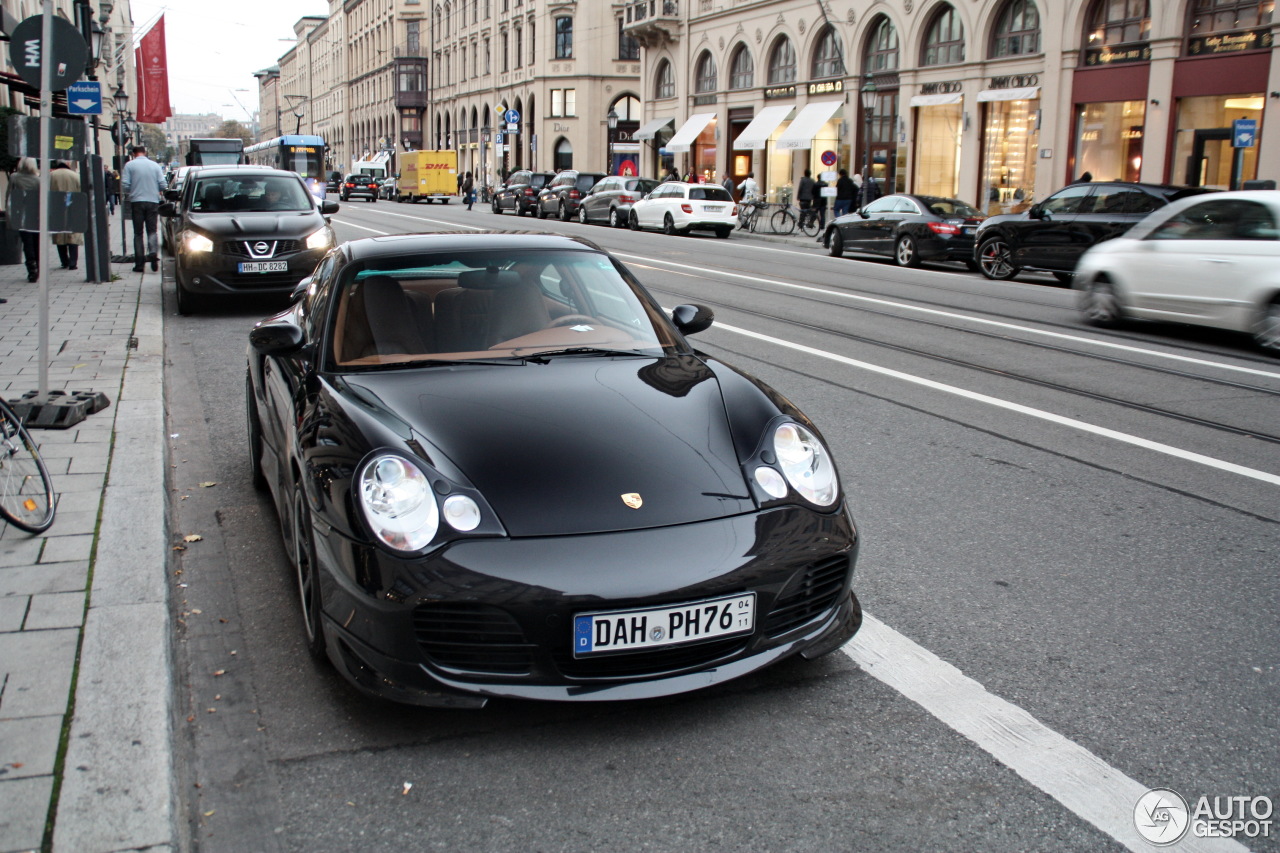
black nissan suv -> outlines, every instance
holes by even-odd
[[[289,294],[335,243],[335,235],[326,215],[339,211],[338,203],[316,200],[296,173],[258,166],[224,166],[192,169],[180,193],[171,192],[158,209],[171,233],[178,312],[187,315],[199,309],[210,297],[240,294]]]
[[[1200,188],[1112,181],[1074,183],[1058,191],[1021,213],[991,216],[980,224],[974,238],[974,260],[987,278],[1008,281],[1024,271],[1050,272],[1062,282],[1069,283],[1078,259],[1091,246],[1122,234],[1148,214],[1182,197],[1212,191]]]

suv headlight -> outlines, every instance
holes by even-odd
[[[214,248],[213,240],[197,232],[189,230],[185,230],[182,234],[182,242],[188,252],[212,252]]]
[[[333,236],[331,231],[327,228],[322,228],[306,238],[305,245],[308,250],[322,249],[326,249],[331,247],[333,243]]]
[[[760,456],[762,463],[754,468],[753,477],[759,488],[772,498],[781,500],[787,496],[789,487],[806,501],[820,507],[828,507],[834,504],[839,495],[839,484],[835,466],[830,454],[821,441],[807,428],[795,422],[787,421],[776,426],[770,439],[766,441],[766,451]]]

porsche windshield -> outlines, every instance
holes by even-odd
[[[620,273],[607,255],[592,251],[519,249],[425,254],[376,259],[346,267],[336,289],[331,359],[339,367],[372,368],[422,362],[531,357],[541,353],[570,350],[597,351],[602,355],[636,353],[658,355],[677,346],[673,328],[641,290]]]

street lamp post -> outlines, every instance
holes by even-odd
[[[122,245],[122,256],[128,255],[127,240],[127,220],[126,216],[127,200],[123,191],[122,180],[125,161],[124,152],[125,136],[130,118],[127,110],[128,104],[128,96],[123,87],[119,87],[114,94],[113,99],[116,111],[116,135],[117,161],[120,167],[119,174],[117,178],[122,221],[121,225]]]
[[[613,107],[611,107],[606,117],[607,123],[607,163],[606,174],[612,174],[614,162],[613,157],[613,147],[615,138],[615,134],[619,119],[618,115]]]
[[[871,163],[871,148],[874,114],[877,101],[877,89],[869,72],[860,93],[864,115],[865,129],[864,147],[863,198],[867,198],[865,189],[872,178]],[[860,198],[859,208],[865,206]]]

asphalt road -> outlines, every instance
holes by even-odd
[[[1080,324],[1071,291],[1031,282],[992,283],[955,265],[904,271],[883,260],[834,259],[813,248],[741,238],[667,237],[436,205],[349,202],[334,218],[340,239],[463,227],[552,230],[585,235],[619,255],[667,307],[694,301],[713,307],[718,321],[696,345],[761,376],[815,419],[833,448],[864,539],[855,584],[876,632],[817,662],[792,661],[723,687],[675,699],[596,706],[495,702],[482,711],[428,711],[366,700],[305,655],[295,595],[270,501],[249,484],[243,405],[245,333],[272,305],[229,306],[197,317],[179,317],[167,293],[167,384],[172,482],[173,572],[183,788],[194,850],[681,850],[1088,851],[1147,848],[1132,840],[1133,789],[1168,787],[1187,797],[1280,796],[1280,555],[1276,540],[1280,515],[1280,366],[1234,336],[1158,327],[1099,333]],[[1093,759],[1093,776],[1074,778],[1069,754]],[[1252,850],[1280,850],[1273,838],[1240,839]],[[887,636],[893,653],[876,662],[874,639]],[[977,706],[1005,709],[973,725]],[[909,673],[904,648],[925,662]],[[1025,749],[1050,737],[1049,750]]]

